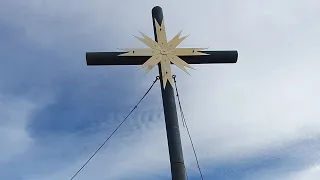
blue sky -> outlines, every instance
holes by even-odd
[[[172,68],[177,75],[183,108],[194,140],[205,179],[230,180],[234,179],[243,180],[314,180],[320,177],[319,145],[320,129],[319,95],[320,85],[318,78],[320,74],[318,57],[320,25],[318,21],[320,3],[316,0],[294,1],[233,1],[165,1],[160,3],[154,0],[142,1],[130,1],[120,0],[115,2],[74,0],[43,0],[17,1],[1,0],[0,5],[0,153],[0,179],[19,180],[53,180],[70,178],[127,114],[152,83],[158,71],[153,69],[147,76],[135,66],[109,67],[86,67],[85,51],[115,51],[120,48],[145,46],[131,35],[139,35],[139,30],[149,35],[153,35],[151,16],[151,8],[159,4],[163,8],[167,33],[170,38],[183,29],[183,34],[191,34],[181,45],[185,47],[208,47],[212,50],[239,50],[238,63],[233,65],[194,65],[196,71],[190,71],[191,76],[185,74],[176,68]],[[150,93],[120,130],[78,176],[76,180],[93,179],[101,180],[110,179],[153,179],[158,180],[171,179],[159,83],[157,83]],[[181,132],[186,166],[191,180],[200,179],[185,129],[181,126]]]

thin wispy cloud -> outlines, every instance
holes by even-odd
[[[320,29],[318,8],[320,4],[317,0],[295,1],[204,1],[180,1],[159,3],[155,1],[119,1],[109,2],[96,0],[92,1],[45,1],[35,0],[23,2],[5,0],[0,2],[0,79],[0,179],[46,180],[69,179],[122,120],[152,83],[158,73],[155,69],[145,76],[143,71],[136,71],[136,67],[86,67],[85,51],[115,51],[119,48],[145,47],[131,35],[138,35],[139,30],[153,36],[151,8],[159,4],[163,8],[166,27],[169,39],[182,30],[184,34],[191,34],[180,46],[187,47],[208,47],[212,50],[239,50],[238,64],[214,65],[192,65],[197,69],[190,71],[191,76],[185,74],[177,68],[172,68],[177,77],[183,107],[206,179],[233,179],[254,180],[277,179],[312,180],[319,178],[319,152],[320,118],[318,93],[320,89],[317,51],[320,45],[316,38]],[[143,102],[119,131],[75,179],[170,179],[170,168],[159,83],[157,84]],[[191,179],[198,179],[198,174],[191,147],[185,130],[181,125],[181,133],[187,170]]]

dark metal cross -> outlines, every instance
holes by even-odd
[[[186,173],[183,155],[178,121],[175,100],[173,86],[172,82],[160,87],[161,88],[165,119],[166,128],[169,152],[171,168],[172,180],[186,180]],[[152,68],[153,64],[146,64],[151,55],[151,51],[142,50],[140,54],[133,56],[121,56],[124,52],[87,52],[86,55],[87,65],[91,66],[94,65],[144,65]],[[180,54],[178,61],[180,58],[188,64],[198,64],[221,63],[237,63],[238,54],[237,51],[200,51],[198,52],[206,55],[193,56],[188,54]],[[163,15],[161,7],[157,6],[152,9],[153,25],[154,29],[155,41],[160,44],[161,38],[159,32],[159,27],[163,25]],[[162,61],[155,61],[158,66],[161,84],[164,84],[165,77],[167,72],[163,70],[163,66],[167,68]],[[168,56],[169,64],[174,62],[167,53],[160,49],[158,49],[160,54],[164,56]],[[134,53],[133,49],[127,51],[133,51],[130,53]],[[188,49],[181,48],[183,51]],[[143,41],[146,39],[141,39],[139,40]],[[169,81],[170,77],[166,77]],[[178,63],[176,63],[181,68]]]

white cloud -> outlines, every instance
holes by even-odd
[[[25,100],[1,95],[0,98],[0,142],[1,146],[0,151],[0,163],[6,162],[12,159],[17,155],[21,154],[27,150],[33,142],[33,141],[29,134],[27,130],[28,121],[32,112],[33,112],[36,107],[34,104]]]
[[[220,2],[212,1],[185,1],[163,4],[168,35],[172,36],[182,29],[191,34],[184,44],[186,46],[209,46],[213,49],[239,49],[239,62],[234,65],[218,65],[196,66],[197,71],[191,72],[192,76],[187,78],[178,71],[178,82],[181,82],[180,91],[186,115],[201,161],[215,166],[219,161],[232,161],[236,158],[259,156],[263,150],[280,149],[291,143],[320,136],[319,95],[320,86],[317,81],[319,64],[315,50],[320,47],[319,42],[314,39],[318,34],[320,28],[317,18],[320,14],[316,9],[319,1],[309,1],[287,1],[283,2],[273,1],[264,2],[252,1],[241,2],[229,1]],[[65,1],[55,1],[45,5],[36,0],[32,3],[26,3],[22,9],[28,14],[33,13],[38,17],[42,15],[46,17],[39,22],[32,18],[24,26],[29,37],[50,47],[71,33],[63,32],[63,28],[56,32],[54,27],[40,23],[48,20],[61,19],[67,17],[66,23],[76,19],[75,34],[82,36],[95,34],[99,44],[103,44],[112,49],[123,46],[143,46],[130,36],[140,30],[152,36],[151,10],[154,1],[139,4],[139,8],[132,9],[139,2],[133,1],[119,1],[108,4],[104,1],[95,1],[89,4],[83,1],[65,5]],[[144,122],[145,126],[140,126],[129,135],[114,140],[79,176],[79,180],[94,176],[110,179],[119,179],[146,173],[155,174],[169,171],[164,124],[160,118],[150,116],[158,122],[149,124],[140,116],[134,120]],[[54,174],[41,175],[40,179],[63,179],[70,176],[87,158],[83,156],[75,162],[67,162],[64,168],[55,167]],[[186,163],[190,167],[195,167],[190,145],[184,143]],[[317,167],[298,173],[297,177],[305,177],[310,179],[318,173]],[[185,133],[181,127],[184,142],[188,142]],[[13,9],[20,10],[19,6],[11,4]],[[86,18],[85,23],[81,24],[81,18]],[[77,143],[84,143],[80,139]],[[21,20],[14,23],[20,24]]]
[[[320,175],[320,165],[316,163],[317,164],[310,164],[309,166],[305,167],[302,169],[301,170],[280,172],[279,171],[276,173],[267,173],[265,172],[260,174],[254,178],[251,179],[255,179],[264,180],[270,179],[279,180],[314,180],[319,179]]]
[[[230,32],[231,36],[240,35],[232,39],[219,39],[215,41],[217,45],[221,44],[227,47],[228,43],[232,42],[231,47],[239,46],[239,60],[237,65],[219,65],[197,66],[197,71],[192,73],[192,77],[187,79],[182,89],[188,92],[185,96],[187,108],[187,114],[190,118],[195,134],[199,134],[198,141],[202,141],[203,145],[202,150],[210,149],[208,157],[222,157],[219,153],[229,156],[235,153],[243,153],[254,155],[253,151],[269,148],[277,148],[291,142],[320,135],[319,108],[319,97],[317,93],[320,89],[320,85],[316,78],[320,75],[317,69],[320,65],[315,54],[309,52],[320,46],[320,44],[312,39],[320,25],[312,25],[300,20],[301,14],[295,12],[295,7],[305,7],[299,11],[309,11],[303,16],[310,22],[317,23],[315,9],[310,1],[303,3],[295,1],[288,6],[279,8],[283,11],[277,11],[278,6],[270,2],[263,6],[258,2],[248,4],[241,2],[244,6],[250,6],[254,10],[245,12],[243,8],[235,9],[235,14],[248,13],[255,20],[247,19],[247,21],[239,20],[244,16],[234,17],[233,21],[242,26]],[[270,11],[272,19],[272,24],[264,20],[264,11]],[[215,31],[215,27],[208,26],[208,30],[220,34],[226,34],[221,31]],[[210,41],[214,42],[213,35],[203,37]],[[286,18],[293,20],[296,22],[291,24]],[[277,23],[277,18],[281,19],[281,23]],[[249,25],[252,29],[244,30]],[[206,40],[202,39],[195,42],[201,42]],[[208,145],[208,141],[213,143]]]
[[[290,179],[295,180],[315,180],[319,179],[320,175],[320,165],[315,165],[311,167],[300,172],[296,173],[290,177]]]

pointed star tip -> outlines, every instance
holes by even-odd
[[[140,30],[139,33],[143,36],[144,35]]]
[[[183,30],[182,30],[177,34],[179,39],[179,37],[180,37]]]
[[[146,35],[142,32],[140,30],[139,33],[143,35],[144,36]]]
[[[156,18],[154,18],[155,24],[156,22],[159,26],[159,24]]]
[[[144,39],[144,38],[133,35],[134,37],[140,41],[143,39]]]
[[[188,71],[184,71],[186,74],[191,75]]]
[[[178,39],[185,39],[189,37],[191,35],[189,34],[180,38]]]

